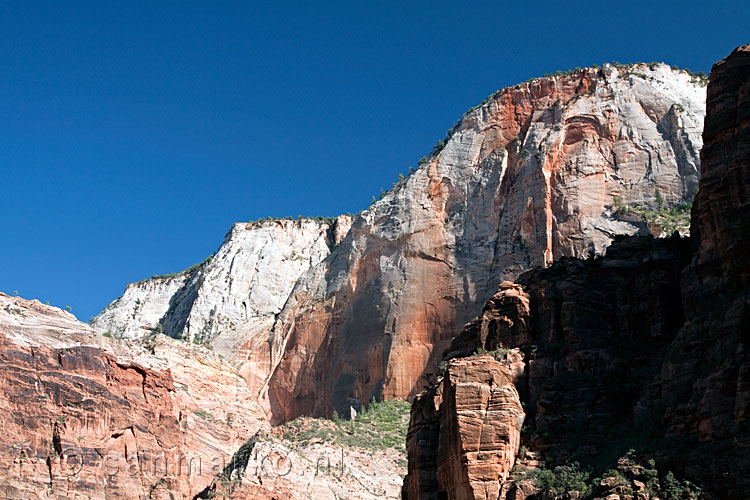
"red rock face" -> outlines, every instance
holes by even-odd
[[[412,427],[409,433],[408,443],[410,460],[409,475],[405,481],[404,491],[409,498],[438,498],[447,494],[450,498],[473,499],[498,499],[500,494],[500,486],[507,477],[519,448],[521,427],[524,419],[524,413],[513,380],[513,374],[507,363],[502,363],[487,355],[454,360],[448,364],[445,376],[441,383],[415,401],[412,412]]]
[[[545,266],[565,256],[583,257],[602,253],[615,234],[638,232],[637,224],[616,218],[611,211],[617,197],[624,203],[654,205],[656,189],[669,203],[689,198],[698,182],[697,167],[703,109],[703,89],[692,84],[688,75],[658,64],[652,69],[645,65],[629,69],[584,70],[569,76],[540,79],[498,92],[484,105],[466,114],[445,148],[356,219],[348,235],[324,262],[301,277],[268,338],[247,358],[254,371],[266,370],[261,396],[276,421],[285,421],[300,415],[329,415],[348,411],[351,400],[412,397],[425,385],[451,339],[496,291],[498,282],[516,277],[531,266]]]
[[[438,482],[447,491],[452,491],[457,498],[494,499],[499,498],[499,485],[506,479],[515,459],[520,443],[520,432],[525,416],[513,380],[511,371],[489,356],[482,356],[475,359],[466,359],[454,361],[449,364],[445,381],[443,414],[441,418],[441,432],[438,449]]]
[[[0,497],[17,499],[191,498],[210,483],[239,445],[260,428],[267,428],[261,411],[239,379],[234,383],[218,362],[184,353],[174,346],[166,358],[160,358],[131,345],[102,342],[87,325],[77,322],[72,315],[36,302],[0,295],[0,427],[4,435],[0,443]],[[169,356],[175,367],[175,377],[171,370],[149,368],[146,364],[165,365]],[[151,347],[156,352],[164,347],[158,343]],[[235,412],[230,420],[222,411]],[[206,402],[206,392],[210,393],[213,402]],[[196,374],[192,369],[197,365],[202,367]]]
[[[170,461],[177,459],[181,442],[179,422],[169,394],[174,389],[170,375],[123,363],[93,347],[76,347],[65,349],[19,348],[2,335],[0,339],[0,370],[2,374],[3,444],[0,453],[5,460],[9,476],[4,479],[3,493],[6,498],[82,498],[85,493],[104,498],[104,492],[119,498],[134,498],[146,493],[143,482],[155,484],[160,475],[145,464],[138,466],[139,448]],[[107,464],[111,471],[122,469],[120,473],[107,476]]]

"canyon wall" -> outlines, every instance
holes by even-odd
[[[20,499],[144,499],[192,498],[216,478],[238,447],[258,431],[271,429],[245,382],[229,364],[205,350],[160,336],[140,345],[106,339],[68,313],[40,303],[0,294],[0,428],[4,434],[0,444],[0,497]]]
[[[398,499],[405,467],[403,441],[368,444],[358,440],[377,425],[387,425],[391,435],[405,433],[406,416],[401,401],[396,414],[391,405],[379,414],[370,413],[371,423],[357,422],[357,434],[343,443],[334,438],[353,432],[352,422],[336,422],[307,419],[272,429],[244,379],[224,358],[201,346],[154,334],[129,341],[103,337],[71,314],[37,302],[0,294],[0,429],[0,497],[18,500],[44,499],[53,500],[131,499],[188,500],[204,498],[275,498],[279,500]],[[311,426],[322,426],[325,432],[310,433]],[[379,432],[368,440],[383,438]]]
[[[696,251],[691,263],[682,274],[682,293],[686,319],[650,390],[664,398],[672,397],[676,402],[665,409],[664,420],[668,435],[686,435],[701,444],[690,457],[673,457],[676,467],[683,467],[687,475],[720,485],[729,497],[744,498],[750,496],[750,266],[747,257],[750,253],[750,45],[744,45],[714,66],[711,73],[707,101],[707,112],[701,168],[702,180],[692,213],[693,241]]]
[[[199,344],[214,343],[217,351],[230,356],[236,342],[253,336],[256,332],[269,330],[301,273],[322,261],[347,232],[351,222],[350,217],[342,216],[332,221],[321,221],[309,219],[264,221],[235,224],[214,256],[185,272],[155,277],[128,285],[123,295],[114,301],[92,320],[92,326],[102,333],[107,332],[118,338],[137,338],[159,330],[169,335]]]
[[[422,389],[454,334],[481,309],[503,279],[513,279],[531,266],[545,266],[563,257],[584,257],[601,254],[615,235],[647,232],[642,217],[617,210],[625,205],[657,209],[662,203],[671,206],[691,201],[697,185],[705,96],[701,80],[660,63],[585,69],[529,81],[497,92],[467,114],[419,167],[353,220],[341,217],[332,225],[309,222],[275,221],[248,228],[237,223],[211,262],[192,273],[134,284],[92,322],[99,332],[135,337],[159,327],[167,334],[210,345],[233,361],[275,423],[303,415],[345,414],[373,398],[410,398]]]
[[[581,464],[601,473],[639,455],[653,458],[664,487],[668,470],[701,486],[708,498],[746,498],[750,493],[750,446],[747,415],[750,410],[750,372],[747,349],[750,338],[750,266],[746,258],[750,251],[750,47],[745,45],[714,66],[709,83],[700,186],[692,212],[693,235],[689,238],[618,237],[602,257],[584,259],[564,258],[546,269],[537,268],[522,274],[515,283],[505,282],[486,305],[480,317],[466,326],[445,352],[449,367],[457,359],[484,360],[476,352],[489,351],[494,355],[487,363],[504,363],[515,367],[514,382],[527,416],[521,439],[525,447],[542,456],[549,466]],[[441,474],[441,461],[453,460],[453,467],[462,467],[466,459],[440,450],[444,436],[458,434],[458,427],[444,416],[452,408],[430,404],[431,395],[447,390],[446,375],[414,401],[408,438],[409,472],[403,488],[409,499],[458,498],[554,498],[553,492],[522,484],[525,470],[508,480],[497,472],[493,489],[475,488],[466,495]],[[597,485],[592,498],[629,498],[619,479]],[[665,497],[657,481],[646,491],[640,475],[638,498]],[[464,383],[484,386],[487,382],[479,374]],[[512,424],[514,419],[505,416],[493,425]],[[513,465],[514,455],[509,455],[504,470]],[[474,404],[473,411],[481,411],[482,404]],[[468,449],[472,440],[458,444]]]
[[[607,65],[601,69],[586,69],[566,76],[537,79],[498,92],[484,104],[466,114],[442,149],[355,220],[349,234],[332,254],[301,277],[262,349],[249,352],[249,362],[273,367],[261,396],[278,422],[303,414],[330,415],[374,398],[408,398],[420,391],[451,339],[494,293],[498,284],[532,266],[545,266],[562,257],[584,257],[602,253],[615,234],[634,234],[643,228],[636,220],[614,214],[617,203],[656,207],[656,192],[669,204],[690,199],[697,185],[705,90],[685,72],[673,71],[667,65],[616,67]]]
[[[227,463],[270,427],[266,416],[281,422],[301,415],[345,414],[369,399],[414,397],[408,441],[409,469],[403,492],[409,498],[524,498],[512,479],[522,443],[551,463],[611,463],[632,447],[654,456],[659,467],[700,483],[717,498],[743,498],[750,494],[750,447],[747,418],[750,407],[750,366],[748,362],[750,188],[750,50],[746,46],[715,66],[709,87],[707,126],[701,140],[704,88],[691,76],[662,65],[609,66],[535,80],[501,91],[467,114],[441,149],[353,221],[272,221],[234,225],[213,260],[187,272],[133,284],[88,327],[60,309],[0,294],[0,422],[6,438],[0,447],[2,495],[13,498],[190,498],[209,495],[230,479],[236,498],[272,496],[302,498],[301,475],[263,482],[261,477],[223,477]],[[658,197],[673,205],[690,199],[700,179],[691,238],[650,238],[639,218],[616,212],[618,203],[658,208]],[[333,498],[352,489],[332,490],[326,483],[323,493]],[[188,472],[198,457],[208,473]],[[139,342],[104,338],[103,333]],[[377,481],[364,472],[358,481]]]

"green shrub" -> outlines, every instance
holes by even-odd
[[[214,416],[209,412],[204,410],[194,410],[193,413],[200,418],[213,421],[214,420]]]
[[[611,477],[615,479],[615,485],[623,485],[627,484],[627,482],[621,473],[616,469],[609,469],[604,473],[604,477]]]
[[[561,495],[569,491],[578,491],[585,496],[589,489],[589,483],[591,475],[590,471],[582,470],[578,462],[574,462],[570,464],[558,466],[552,469],[541,468],[530,471],[525,477],[533,480],[537,486],[556,495]]]
[[[622,213],[625,206],[622,201],[622,199],[618,196],[613,196],[613,201],[615,208],[615,213]]]
[[[169,279],[184,275],[188,275],[192,274],[206,266],[210,263],[213,258],[215,254],[210,254],[203,262],[197,263],[182,271],[178,272],[163,274],[153,275],[150,279],[154,280],[159,279]],[[146,281],[145,279],[140,282]]]
[[[492,356],[498,360],[502,358],[512,350],[508,348],[499,347],[491,351],[488,351],[480,346],[474,352],[471,356],[475,356],[487,354]]]
[[[662,482],[662,495],[665,500],[693,500],[698,498],[701,494],[702,490],[697,486],[689,481],[679,481],[670,470],[665,476]]]
[[[684,233],[690,229],[692,202],[688,201],[684,201],[669,207],[664,206],[664,200],[657,188],[655,195],[657,206],[657,210],[646,207],[640,207],[624,205],[618,197],[614,197],[615,213],[627,213],[640,215],[650,227],[655,225],[662,226],[665,234],[672,234],[675,230]]]
[[[334,412],[334,420],[320,419],[300,418],[283,425],[283,439],[297,444],[305,445],[313,441],[329,442],[337,445],[374,450],[382,450],[392,448],[398,449],[405,454],[405,443],[409,420],[410,406],[408,402],[397,400],[389,400],[382,402],[372,402],[352,420],[343,420]]]
[[[656,496],[658,491],[659,484],[658,477],[658,472],[656,469],[656,465],[654,459],[648,459],[647,466],[643,469],[642,474],[645,479],[645,484],[646,492],[651,496]]]

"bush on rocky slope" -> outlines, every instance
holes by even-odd
[[[692,203],[688,201],[676,204],[668,207],[663,205],[663,200],[659,203],[660,195],[657,189],[657,202],[659,206],[655,209],[645,206],[638,206],[624,205],[619,199],[615,199],[615,214],[635,214],[641,216],[652,230],[657,229],[660,234],[670,235],[677,231],[684,236],[690,235],[690,222]]]
[[[591,469],[581,466],[577,461],[548,468],[543,463],[535,468],[526,468],[522,465],[514,467],[513,478],[514,487],[518,488],[523,483],[538,490],[542,495],[551,494],[556,498],[575,497],[593,500],[618,495],[618,498],[639,498],[643,499],[658,498],[665,500],[693,500],[701,497],[702,489],[689,481],[677,479],[671,471],[666,472],[657,470],[655,461],[647,455],[641,455],[634,450],[630,450],[626,455],[618,459],[615,466],[597,475]],[[575,492],[571,497],[570,492]]]
[[[288,443],[302,446],[315,442],[331,443],[342,446],[375,450],[394,448],[406,453],[404,445],[408,427],[410,406],[409,402],[398,400],[388,400],[383,402],[371,402],[366,409],[350,420],[314,418],[301,417],[287,423],[280,427],[282,440]]]
[[[185,275],[189,275],[201,269],[210,263],[214,256],[214,254],[212,254],[207,257],[201,262],[194,264],[188,268],[178,272],[163,274],[154,275],[149,279],[154,280],[164,280],[174,278],[178,276]],[[146,279],[140,281],[145,282],[148,280]]]

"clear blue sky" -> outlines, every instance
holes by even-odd
[[[661,60],[704,72],[736,46],[749,40],[750,2],[436,2],[263,2],[56,2],[3,2],[0,8],[0,144],[1,290],[71,308],[84,322],[122,292],[126,283],[156,274],[181,270],[215,251],[232,223],[266,216],[331,215],[366,208],[371,198],[430,150],[464,111],[498,89],[548,72],[616,60],[622,62]]]

